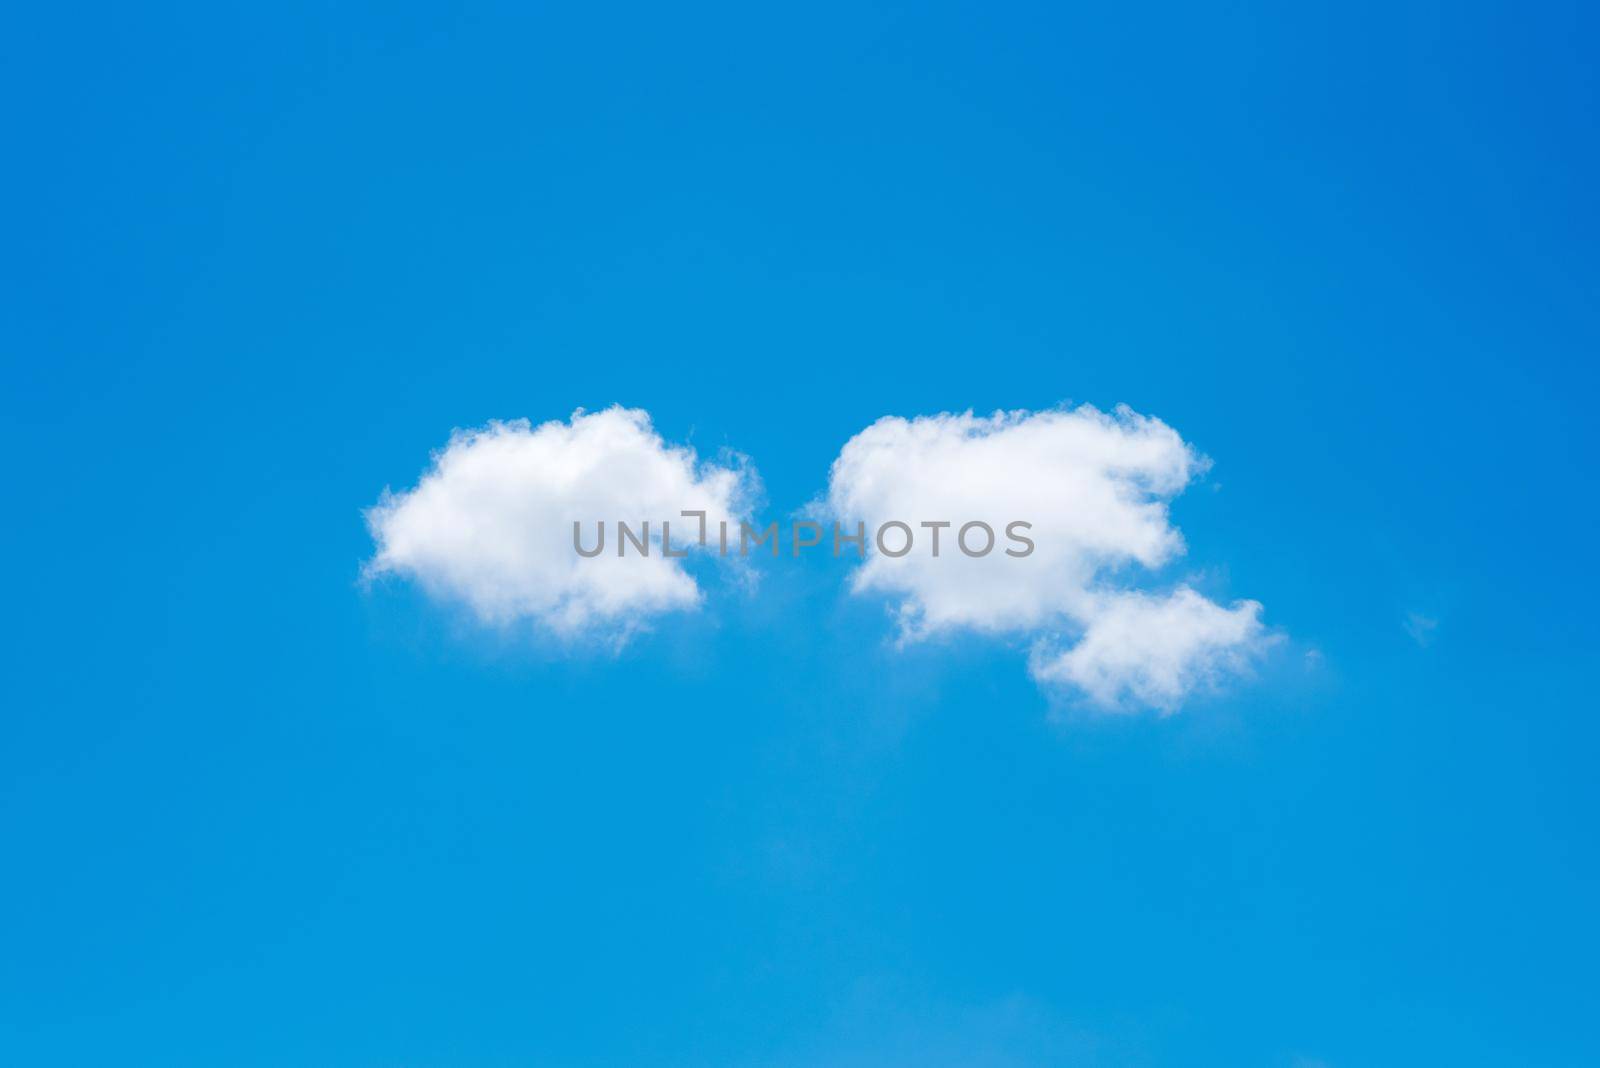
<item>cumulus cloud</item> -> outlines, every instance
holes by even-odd
[[[887,595],[896,607],[903,642],[959,631],[1034,635],[1042,642],[1062,631],[1077,635],[1077,644],[1061,652],[1041,643],[1034,652],[1034,676],[1044,684],[1067,686],[1106,708],[1140,703],[1171,709],[1189,693],[1243,667],[1265,641],[1258,605],[1248,601],[1226,610],[1185,586],[1163,597],[1127,589],[1130,573],[1158,568],[1185,552],[1182,537],[1169,520],[1168,503],[1209,465],[1166,423],[1122,407],[1109,414],[1086,405],[1078,409],[881,418],[847,442],[830,471],[826,508],[846,523],[864,521],[871,530],[890,520],[910,524],[919,539],[914,551],[898,558],[873,551],[851,578],[855,592]],[[1031,554],[1019,557],[996,551],[977,558],[960,553],[953,540],[961,524],[980,520],[996,531],[1002,545],[1025,549],[1003,533],[1019,519],[1032,525],[1017,532],[1034,543]],[[933,532],[921,523],[948,520],[938,558],[931,553]]]
[[[1050,651],[1046,644],[1036,647],[1029,667],[1039,682],[1070,684],[1104,707],[1143,705],[1171,710],[1195,689],[1214,687],[1229,675],[1245,670],[1250,656],[1266,640],[1258,602],[1242,601],[1226,609],[1184,585],[1166,597],[1133,592],[1108,596],[1088,616],[1086,628],[1077,644],[1063,651]]]
[[[378,550],[366,566],[368,575],[396,574],[412,578],[434,596],[463,604],[487,624],[529,621],[562,637],[600,637],[620,641],[654,615],[698,606],[702,593],[681,562],[659,552],[660,522],[688,510],[704,510],[711,525],[745,516],[755,491],[754,473],[737,457],[720,465],[701,462],[691,448],[667,444],[654,429],[645,410],[614,408],[533,426],[527,421],[493,422],[480,429],[455,432],[412,490],[386,494],[365,516]],[[614,545],[616,521],[649,521],[657,546],[647,558],[630,551],[625,559],[610,551],[588,559],[573,550],[573,522],[582,522],[586,547],[592,547],[597,522],[604,520]],[[698,549],[699,520],[686,518],[672,529],[673,548]]]

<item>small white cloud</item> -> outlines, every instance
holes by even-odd
[[[432,595],[464,604],[482,621],[496,625],[528,620],[564,638],[593,637],[618,642],[657,614],[696,607],[702,596],[694,579],[677,560],[663,557],[658,546],[648,557],[615,555],[616,522],[651,522],[651,535],[659,541],[661,520],[677,518],[682,510],[705,510],[710,525],[744,516],[755,491],[754,474],[737,457],[723,466],[701,463],[691,448],[669,445],[655,431],[645,410],[615,408],[533,426],[525,420],[492,423],[480,429],[455,432],[412,491],[385,494],[365,515],[378,549],[366,568],[368,575],[398,574],[415,579]],[[586,547],[593,547],[597,521],[606,522],[609,551],[587,559],[573,549],[573,522],[582,522]],[[697,548],[698,519],[686,518],[672,529],[673,548]]]
[[[1120,408],[1113,416],[1086,406],[1070,411],[996,413],[988,417],[946,414],[912,419],[885,417],[854,436],[844,447],[830,471],[828,506],[845,520],[865,520],[869,529],[892,519],[910,524],[923,545],[931,545],[931,531],[919,528],[922,521],[986,522],[1001,535],[1012,521],[1031,522],[1032,555],[1018,559],[997,551],[981,558],[963,558],[954,545],[956,529],[943,530],[940,558],[920,548],[898,559],[874,553],[853,577],[856,591],[887,593],[900,599],[902,625],[912,639],[955,627],[995,632],[1032,630],[1063,613],[1089,608],[1091,582],[1101,570],[1129,563],[1155,568],[1183,550],[1182,537],[1168,522],[1166,501],[1207,464],[1165,423]]]
[[[826,505],[843,522],[865,521],[869,531],[892,519],[909,524],[919,540],[915,551],[897,558],[873,551],[853,575],[854,592],[887,594],[895,604],[902,642],[963,630],[1043,636],[1065,631],[1079,636],[1079,644],[1063,652],[1035,648],[1034,675],[1041,683],[1071,687],[1095,703],[1114,708],[1133,702],[1171,709],[1189,693],[1242,669],[1266,641],[1254,601],[1223,608],[1185,586],[1162,598],[1123,588],[1129,568],[1157,569],[1184,552],[1184,540],[1169,520],[1168,502],[1209,466],[1169,425],[1121,406],[1110,414],[1085,406],[1072,410],[998,412],[986,418],[969,413],[879,420],[848,441],[831,468]],[[1032,525],[1021,533],[1035,545],[1030,555],[1014,558],[999,550],[975,559],[959,553],[953,543],[960,524],[981,520],[997,532],[1001,547],[1025,548],[1004,536],[1009,525],[1020,520]],[[942,519],[955,525],[941,532],[941,556],[931,556],[931,533],[919,524]]]
[[[1130,593],[1106,596],[1090,616],[1086,629],[1077,644],[1063,651],[1037,646],[1029,664],[1033,677],[1043,683],[1071,684],[1104,708],[1125,708],[1139,704],[1171,711],[1192,691],[1215,688],[1224,678],[1242,672],[1267,638],[1260,620],[1261,604],[1244,600],[1226,609],[1184,585],[1166,596]]]

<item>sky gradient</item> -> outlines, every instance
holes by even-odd
[[[1594,484],[1600,157],[1596,11],[1576,4],[866,7],[487,7],[459,15],[395,5],[31,9],[14,13],[0,49],[8,145],[1,439],[9,459],[0,766],[0,1062],[19,1065],[480,1066],[1586,1065],[1600,1062],[1595,660]],[[1277,641],[1252,672],[1165,715],[1063,707],[1029,677],[1025,641],[965,637],[900,646],[884,601],[850,593],[848,567],[823,557],[763,566],[756,589],[711,580],[705,602],[614,649],[571,650],[480,622],[401,579],[362,580],[375,549],[363,510],[416,482],[455,429],[623,406],[647,410],[664,440],[752,457],[772,519],[818,500],[844,443],[882,417],[1087,405],[1160,417],[1212,463],[1171,505],[1188,550],[1160,574],[1222,601],[1256,599]]]

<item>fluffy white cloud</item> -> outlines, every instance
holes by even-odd
[[[651,536],[659,541],[661,519],[673,520],[684,510],[705,510],[710,525],[744,516],[754,492],[754,474],[737,458],[723,466],[701,463],[691,448],[668,445],[655,431],[644,410],[615,408],[533,426],[523,419],[455,433],[412,491],[388,493],[365,515],[378,548],[366,572],[410,576],[435,596],[463,603],[484,622],[503,624],[527,619],[564,637],[597,636],[619,641],[655,614],[695,607],[702,597],[695,581],[678,560],[664,557],[657,546],[647,558],[632,552],[620,559],[614,551],[617,521],[651,521]],[[594,558],[581,557],[573,547],[573,521],[582,522],[585,547],[593,547],[597,521],[607,527],[607,551]],[[672,529],[673,548],[697,548],[698,520],[685,518]]]
[[[1260,618],[1261,604],[1244,600],[1226,609],[1184,585],[1165,597],[1134,592],[1106,596],[1090,615],[1084,634],[1073,648],[1051,652],[1045,644],[1036,647],[1030,665],[1033,676],[1042,683],[1072,684],[1102,706],[1110,708],[1144,705],[1173,710],[1195,689],[1215,687],[1225,676],[1245,670],[1250,656],[1267,640]]]
[[[889,520],[908,523],[918,535],[914,551],[897,559],[874,551],[852,576],[855,592],[888,594],[897,605],[903,641],[959,630],[1046,635],[1066,630],[1081,635],[1078,645],[1054,659],[1036,652],[1035,675],[1044,683],[1069,685],[1108,708],[1131,700],[1171,708],[1189,691],[1243,665],[1264,640],[1253,604],[1225,610],[1185,587],[1164,600],[1119,589],[1131,568],[1157,569],[1184,551],[1184,541],[1169,520],[1167,503],[1208,465],[1169,425],[1122,407],[1108,414],[1087,406],[1069,410],[881,419],[849,440],[832,466],[826,504],[846,524],[864,520],[870,532]],[[974,559],[957,551],[957,528],[971,520],[987,523],[1000,538],[995,552]],[[1032,524],[1023,534],[1035,544],[1030,556],[1007,556],[1003,548],[1024,549],[1004,536],[1009,524],[1021,520]],[[919,524],[940,519],[954,524],[940,533],[940,557],[931,555],[932,532]]]

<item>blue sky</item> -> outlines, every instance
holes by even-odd
[[[97,7],[16,12],[4,39],[7,144],[4,339],[8,582],[0,755],[0,1062],[33,1065],[874,1065],[1576,1065],[1600,1062],[1596,1031],[1595,502],[1596,15],[1575,4],[1072,9],[1018,6],[524,9]],[[362,511],[416,482],[453,429],[623,406],[646,410],[665,441],[751,456],[774,518],[816,500],[843,445],[879,418],[1083,405],[1159,416],[1214,465],[1171,503],[1188,552],[1148,580],[1259,601],[1276,641],[1251,670],[1165,714],[1066,708],[1028,675],[1027,637],[960,634],[898,646],[884,599],[850,593],[850,567],[821,558],[763,566],[754,592],[710,574],[700,611],[671,615],[612,654],[484,624],[402,578],[361,581],[375,546]]]

